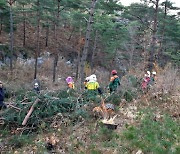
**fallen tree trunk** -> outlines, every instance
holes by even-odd
[[[23,126],[26,125],[27,122],[34,109],[35,105],[41,100],[38,98],[37,98],[31,107],[28,113],[25,117],[22,123]]]

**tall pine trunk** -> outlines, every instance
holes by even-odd
[[[94,65],[95,52],[97,47],[98,31],[96,29],[95,33],[95,37],[94,44],[92,52],[91,65],[90,63],[91,67],[91,73],[93,73]]]
[[[53,69],[53,82],[55,82],[56,76],[56,70],[58,60],[57,62],[58,59],[56,59],[57,55],[57,50],[56,52],[57,48],[56,49],[57,45],[57,35],[56,28],[57,30],[56,20],[54,23],[54,44],[55,42],[54,48],[55,46],[54,56]]]
[[[169,1],[166,0],[164,8],[164,20],[162,28],[162,32],[161,36],[162,34],[161,38],[159,50],[158,54],[158,58],[160,61],[162,54],[163,50],[163,46],[164,46],[166,42],[164,40],[164,35],[166,27],[166,23],[167,11],[167,2]]]
[[[84,44],[84,39],[82,37],[82,31],[80,26],[80,38],[78,42],[77,50],[78,54],[77,61],[76,74],[76,81],[79,77],[80,71],[79,67],[80,69],[80,63],[81,57],[82,47]]]
[[[25,6],[23,4],[23,46],[27,45],[26,44],[26,19]]]
[[[1,21],[0,26],[0,36],[2,31],[3,27],[2,29],[3,25],[3,17],[1,15],[0,19],[0,23]]]
[[[89,45],[90,37],[92,26],[94,13],[96,4],[98,0],[92,0],[91,8],[90,10],[90,14],[89,18],[86,32],[85,43],[82,55],[81,62],[81,70],[80,68],[81,72],[81,83],[83,83],[85,75],[84,72],[85,63],[87,58],[87,56]]]
[[[81,47],[78,51],[77,63],[76,72],[76,81],[79,77],[79,69],[80,59],[81,49]]]
[[[154,57],[155,51],[156,42],[157,38],[156,40],[157,28],[157,24],[158,12],[159,4],[159,0],[156,0],[155,3],[154,18],[153,28],[152,33],[151,50],[150,48],[149,62],[148,69],[151,71],[153,68],[154,67],[153,64],[155,61]]]
[[[46,34],[45,46],[48,47],[48,43],[49,35],[49,26],[47,21]]]
[[[37,66],[38,58],[40,51],[40,41],[39,43],[40,37],[40,33],[39,35],[40,31],[40,10],[39,6],[40,8],[40,4],[39,0],[37,0],[37,47],[35,53],[35,66],[34,79],[37,79]]]
[[[54,54],[54,58],[53,69],[53,82],[55,82],[56,78],[56,70],[58,62],[58,54]]]
[[[58,4],[57,17],[54,12],[54,18],[55,16],[56,20],[54,24],[54,33],[55,45],[56,49],[54,50],[56,50],[54,55],[55,57],[54,56],[53,71],[53,82],[55,82],[56,78],[57,65],[58,61],[58,51],[59,51],[58,49],[59,45],[58,47],[57,35],[57,31],[59,24],[60,9],[60,1],[62,0],[57,0]]]
[[[10,69],[12,74],[13,68],[12,62],[13,54],[13,49],[14,41],[13,26],[13,14],[12,9],[13,1],[11,1],[9,2],[10,6]]]

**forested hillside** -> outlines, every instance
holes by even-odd
[[[152,153],[156,154],[165,153],[176,154],[180,153],[180,54],[180,8],[169,0],[143,0],[138,3],[132,3],[128,6],[124,6],[119,0],[5,0],[0,0],[0,153],[55,153],[122,154],[126,153],[139,154]]]

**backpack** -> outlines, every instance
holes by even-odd
[[[111,81],[109,85],[110,91],[111,92],[116,90],[119,85],[120,87],[120,81],[119,77],[118,77],[114,78],[114,80],[112,82]]]
[[[119,77],[116,77],[113,81],[113,85],[116,86],[120,86],[120,81]]]

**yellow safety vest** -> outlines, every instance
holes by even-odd
[[[97,82],[88,82],[86,85],[87,89],[90,90],[97,90],[95,89],[99,88],[99,83]]]

